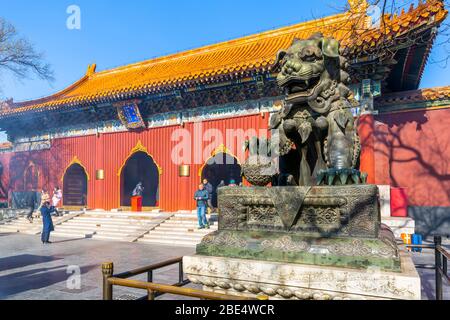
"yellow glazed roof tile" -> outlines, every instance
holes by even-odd
[[[180,85],[190,81],[202,81],[218,76],[241,74],[255,70],[268,70],[273,63],[278,50],[287,48],[295,38],[304,39],[316,32],[321,32],[326,36],[332,36],[341,41],[342,45],[348,49],[349,55],[356,54],[361,47],[366,48],[375,46],[386,38],[380,35],[380,29],[370,29],[360,34],[356,44],[350,35],[356,24],[362,23],[366,26],[368,18],[364,15],[356,18],[354,12],[351,11],[327,17],[253,35],[149,60],[95,73],[95,65],[89,67],[85,76],[67,88],[49,97],[15,104],[0,109],[0,116],[27,112],[31,110],[38,111],[43,111],[52,106],[76,105],[82,103],[151,88],[155,89],[169,85]],[[435,22],[444,19],[447,13],[439,0],[430,0],[406,13],[393,19],[388,19],[385,24],[386,28],[384,33],[388,38],[403,33],[429,21],[424,15],[433,15]]]

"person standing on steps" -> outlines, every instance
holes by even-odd
[[[58,186],[54,188],[52,199],[52,204],[55,209],[56,215],[59,216],[61,215],[57,208],[62,198],[62,191]]]
[[[199,186],[199,189],[195,192],[194,196],[194,200],[196,200],[197,204],[197,213],[198,217],[199,229],[210,228],[209,224],[207,220],[206,215],[207,202],[209,198],[209,194],[207,190],[206,191],[202,182]]]
[[[36,190],[33,189],[32,194],[29,205],[30,205],[29,211],[26,218],[31,223],[33,223],[33,214],[36,209],[36,204],[38,200],[36,194]]]
[[[46,201],[42,206],[40,209],[42,219],[43,223],[43,229],[41,235],[41,240],[43,244],[49,244],[51,243],[49,240],[50,234],[53,230],[54,232],[54,227],[51,215],[54,211],[55,213],[55,207],[51,206],[49,201]]]
[[[212,202],[213,191],[213,187],[211,183],[206,179],[204,179],[203,182],[204,188],[208,193],[209,197],[207,203],[208,206],[211,211],[211,212],[215,210],[214,209]]]
[[[41,201],[39,209],[46,203],[44,202],[46,202],[50,201],[50,196],[48,192],[47,193],[46,189],[43,189],[41,192]]]

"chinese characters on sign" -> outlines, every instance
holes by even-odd
[[[143,120],[138,106],[137,101],[130,101],[122,103],[116,105],[118,112],[118,116],[123,125],[128,129],[134,129],[145,128],[145,124]]]

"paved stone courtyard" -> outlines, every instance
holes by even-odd
[[[0,299],[81,300],[102,299],[102,284],[101,263],[108,261],[114,261],[116,273],[193,253],[196,249],[187,247],[174,247],[135,243],[102,241],[89,239],[75,239],[51,238],[52,245],[41,245],[40,236],[32,236],[20,234],[0,234]],[[170,284],[178,282],[178,266],[174,265],[154,272],[154,281],[159,283]],[[66,283],[71,274],[67,274],[68,266],[79,266],[81,271],[81,290],[68,290]],[[129,294],[142,297],[146,291],[115,287],[114,298]],[[146,280],[146,276],[144,275],[132,279]]]
[[[195,249],[187,247],[175,247],[137,243],[102,241],[90,239],[72,239],[52,238],[53,244],[49,245],[41,245],[39,236],[32,236],[20,234],[0,234],[0,299],[41,300],[93,300],[102,298],[102,285],[101,264],[107,261],[114,261],[116,273],[151,264],[173,258],[194,253]],[[434,299],[434,270],[418,269],[422,279],[422,300]],[[178,266],[174,266],[155,271],[154,282],[169,284],[177,282],[178,276]],[[81,271],[81,290],[70,290],[67,286],[67,279],[71,276],[67,272],[69,266],[78,266]],[[414,262],[422,264],[434,264],[434,256],[433,251],[425,251],[421,253],[413,253]],[[127,295],[141,296],[146,292],[139,290],[115,287],[114,298]],[[444,299],[450,299],[450,286],[444,286]],[[159,298],[166,299],[181,298],[167,295]],[[134,279],[146,280],[145,275]]]

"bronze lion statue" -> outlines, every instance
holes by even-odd
[[[285,101],[282,109],[271,117],[270,127],[278,138],[272,138],[272,150],[278,150],[277,156],[283,157],[292,152],[298,152],[297,161],[290,161],[287,166],[287,172],[279,174],[289,174],[289,170],[298,172],[295,180],[298,185],[309,186],[316,184],[341,185],[365,182],[367,177],[358,171],[360,150],[360,142],[351,108],[352,91],[346,86],[350,81],[350,77],[347,71],[349,66],[347,60],[340,55],[339,42],[332,38],[326,38],[321,33],[317,33],[305,40],[295,39],[292,44],[287,50],[279,52],[274,66],[279,72],[277,79],[278,84],[285,94]]]

